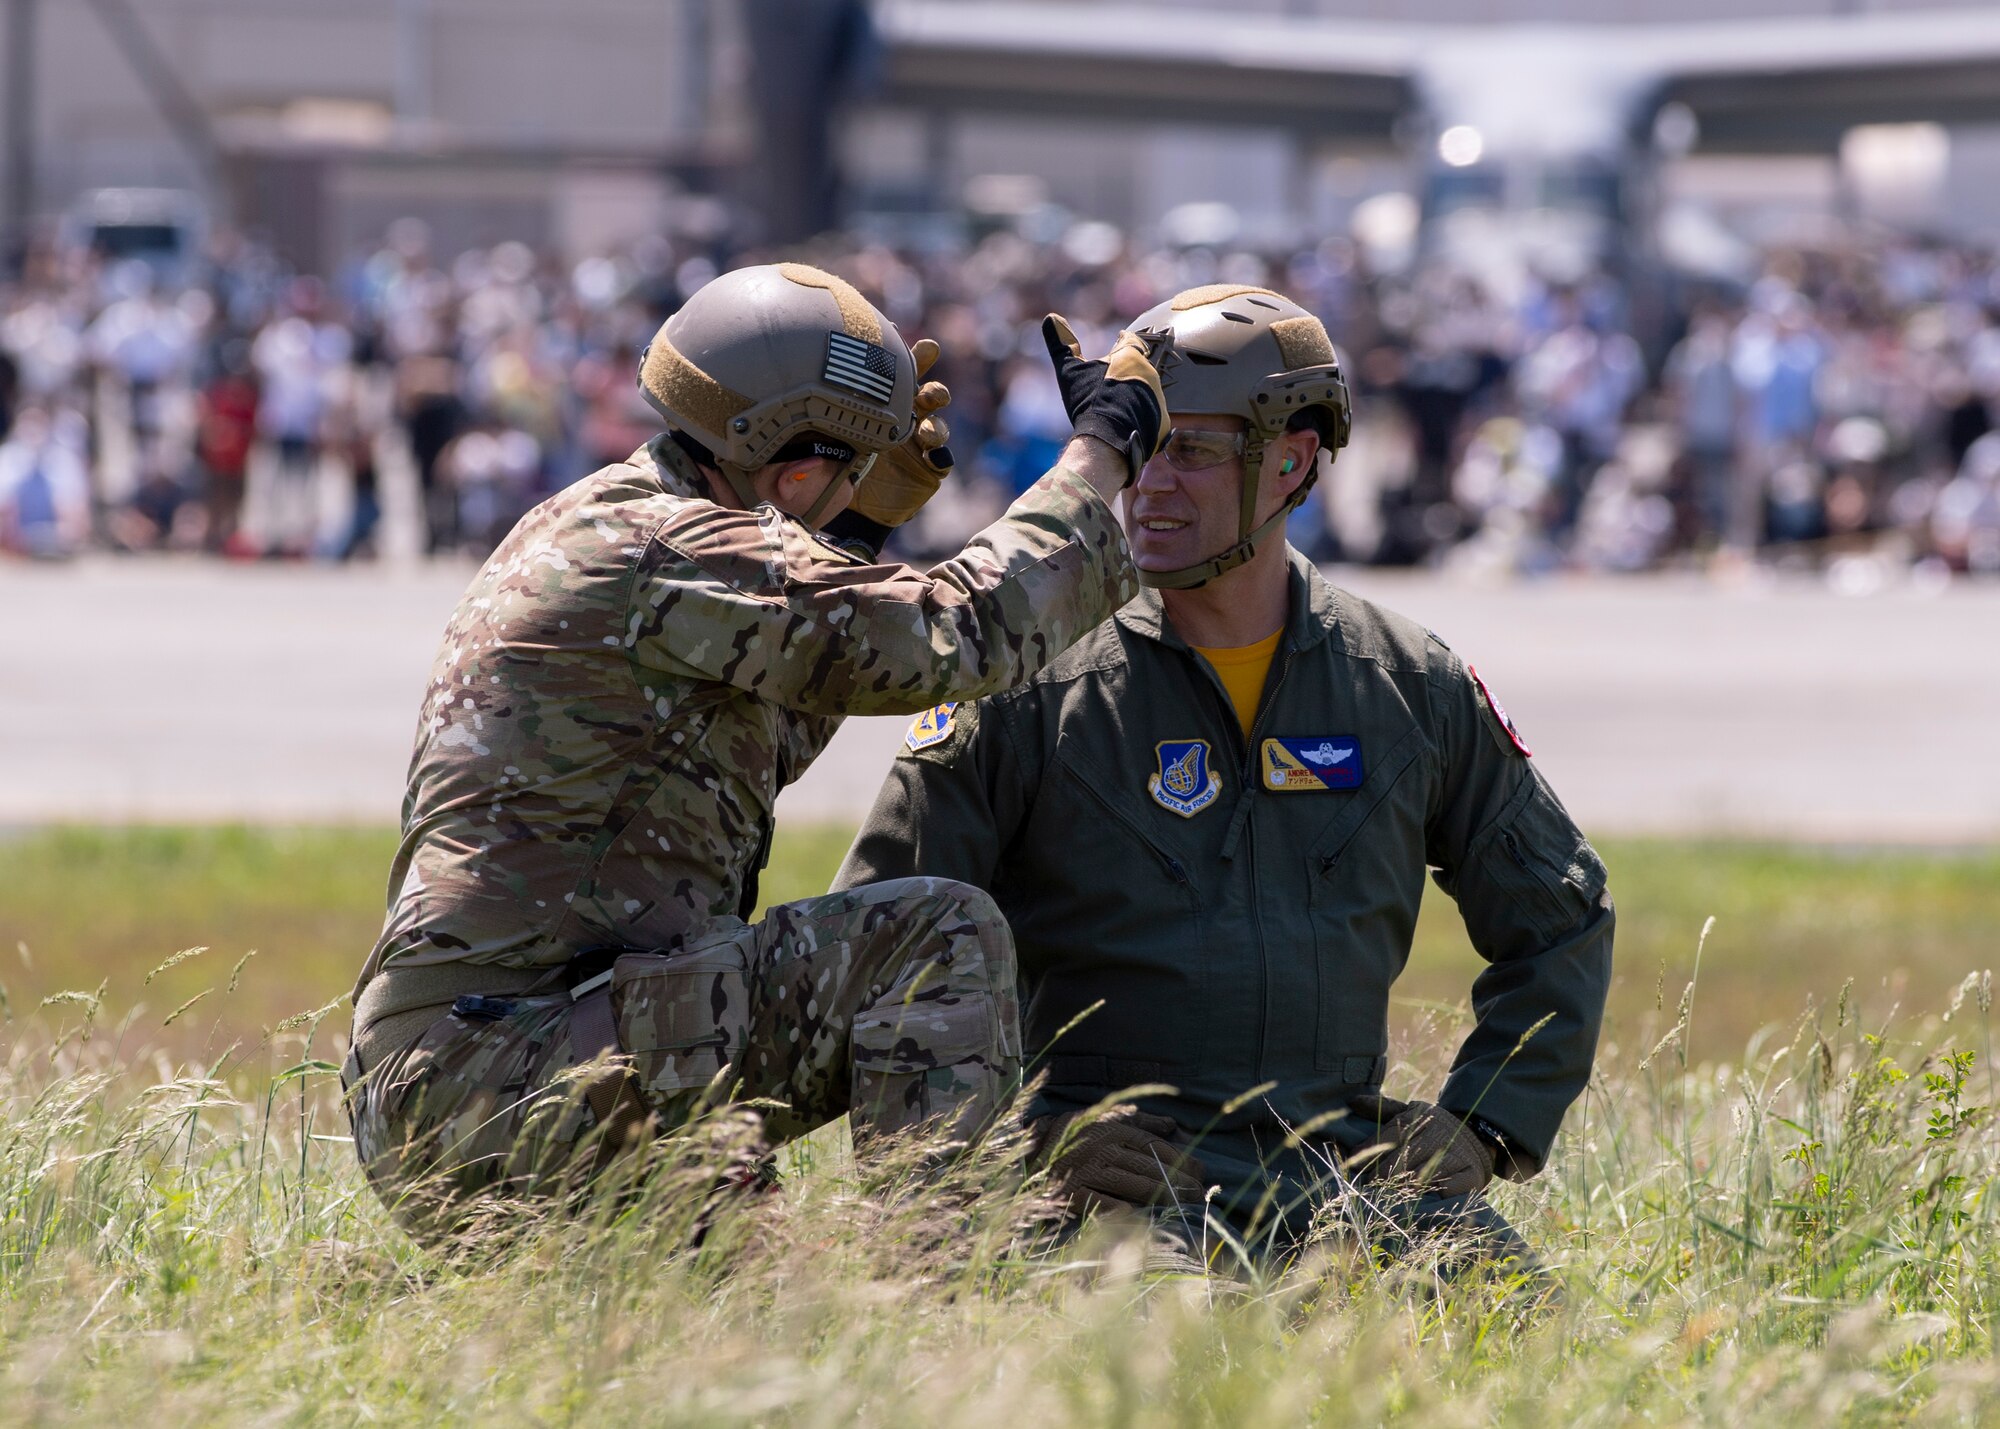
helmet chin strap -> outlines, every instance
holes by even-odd
[[[1179,590],[1196,588],[1246,563],[1269,534],[1281,528],[1285,520],[1303,501],[1311,483],[1303,484],[1279,510],[1225,551],[1196,565],[1171,571],[1137,570],[1139,582],[1144,587]]]
[[[806,525],[815,529],[819,518],[843,485],[850,489],[856,487],[871,468],[875,459],[873,453],[853,461],[845,472],[837,473],[827,481],[812,505],[799,519]]]
[[[1260,544],[1272,531],[1280,529],[1289,515],[1302,503],[1317,478],[1317,456],[1300,485],[1277,511],[1252,530],[1261,478],[1261,466],[1267,440],[1253,431],[1243,458],[1245,476],[1239,508],[1239,540],[1221,553],[1195,565],[1171,571],[1138,570],[1139,584],[1148,588],[1180,590],[1196,588],[1248,562]]]
[[[816,527],[816,522],[842,487],[856,485],[869,468],[870,461],[855,462],[846,473],[837,473],[827,481],[811,506],[799,519],[808,526]],[[755,492],[752,471],[736,464],[718,460],[715,466],[744,510],[754,510],[759,504],[766,504]]]

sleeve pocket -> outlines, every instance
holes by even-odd
[[[1555,941],[1598,905],[1607,884],[1607,872],[1600,858],[1534,768],[1482,841],[1481,856],[1495,885],[1512,900],[1545,941]]]

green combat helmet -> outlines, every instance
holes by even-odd
[[[1237,543],[1194,566],[1172,571],[1139,571],[1142,585],[1174,589],[1196,587],[1246,562],[1257,547],[1305,499],[1323,465],[1317,462],[1285,505],[1253,530],[1265,446],[1307,412],[1328,458],[1347,443],[1351,426],[1350,396],[1334,350],[1321,321],[1294,302],[1262,287],[1221,284],[1189,289],[1140,315],[1130,326],[1137,331],[1171,331],[1173,345],[1160,363],[1167,404],[1172,413],[1238,416],[1248,423]]]
[[[909,436],[917,376],[910,352],[893,326],[853,286],[833,275],[799,263],[749,266],[719,276],[699,289],[657,332],[641,358],[637,384],[672,428],[702,446],[746,509],[757,505],[750,476],[802,437],[827,438],[854,451],[846,477],[857,484],[880,452]],[[840,485],[834,480],[803,518],[812,525]]]

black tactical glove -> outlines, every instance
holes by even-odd
[[[1052,1192],[1077,1216],[1095,1210],[1202,1201],[1208,1172],[1192,1154],[1169,1139],[1178,1129],[1172,1118],[1143,1113],[1130,1106],[1123,1106],[1084,1121],[1088,1113],[1072,1112],[1041,1118],[1030,1125],[1035,1162],[1048,1165]]]
[[[1140,469],[1166,440],[1167,410],[1155,356],[1166,340],[1162,334],[1122,332],[1105,360],[1084,361],[1079,341],[1065,319],[1053,313],[1044,319],[1042,330],[1055,369],[1065,409],[1077,435],[1098,438],[1127,456],[1129,485],[1136,480]]]
[[[1363,1179],[1400,1181],[1420,1192],[1452,1196],[1482,1193],[1495,1175],[1496,1151],[1457,1114],[1428,1102],[1413,1102],[1382,1125],[1382,1140],[1361,1154],[1370,1158],[1358,1168]]]
[[[887,529],[909,521],[936,492],[953,469],[953,458],[948,446],[949,428],[941,414],[952,398],[944,383],[921,381],[938,359],[940,348],[935,341],[927,338],[916,341],[910,349],[920,384],[914,398],[913,415],[916,420],[910,435],[901,444],[881,452],[854,494],[848,509]]]

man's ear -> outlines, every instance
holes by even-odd
[[[1276,470],[1269,476],[1279,497],[1289,498],[1312,473],[1320,447],[1318,434],[1310,430],[1288,431],[1273,445],[1277,458]]]

